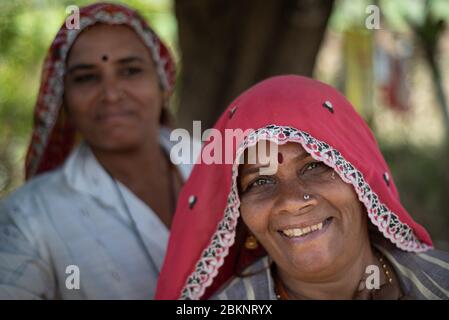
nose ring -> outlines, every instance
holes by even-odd
[[[308,194],[304,194],[303,199],[305,200],[309,200],[310,199],[310,195]]]

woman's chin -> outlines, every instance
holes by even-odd
[[[330,252],[318,251],[306,253],[300,256],[291,257],[291,264],[293,269],[301,273],[320,274],[324,271],[332,268],[336,261],[338,257],[334,253]]]
[[[293,270],[299,274],[322,275],[326,274],[326,270],[332,270],[344,252],[344,248],[338,239],[333,239],[332,237],[323,241],[317,242],[310,246],[302,248],[295,248],[298,250],[291,251],[285,259],[289,262],[290,269]]]
[[[137,148],[142,144],[137,141],[139,140],[132,137],[127,137],[123,135],[115,138],[113,137],[105,141],[97,141],[94,143],[90,143],[91,148],[109,152],[124,152],[132,150]]]

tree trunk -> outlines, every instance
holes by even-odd
[[[202,129],[211,128],[224,109],[237,95],[257,82],[270,76],[281,74],[298,74],[311,76],[316,58],[334,2],[330,0],[266,0],[262,1],[250,0],[177,0],[175,9],[179,28],[179,42],[182,59],[182,70],[180,82],[180,102],[178,114],[178,125],[191,131],[193,120],[202,120]]]

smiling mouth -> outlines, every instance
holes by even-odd
[[[289,238],[301,238],[318,232],[319,231],[326,229],[328,225],[332,222],[333,218],[334,217],[329,217],[321,222],[313,225],[308,226],[301,228],[292,228],[280,230],[278,232],[283,236]]]

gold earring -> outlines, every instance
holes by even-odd
[[[245,243],[245,248],[249,250],[254,250],[258,248],[258,242],[255,236],[254,235],[250,235],[246,238]]]

